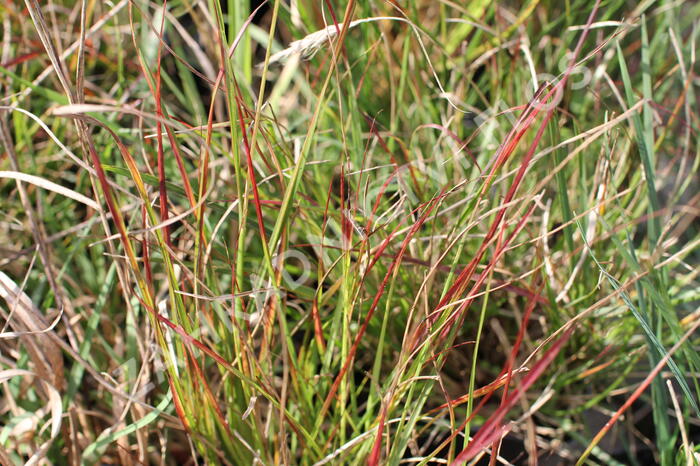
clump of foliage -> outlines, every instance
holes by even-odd
[[[325,0],[213,1],[28,1],[2,4],[0,139],[0,310],[3,326],[0,342],[0,464],[467,464],[491,457],[491,463],[694,464],[698,439],[699,226],[697,53],[700,7],[696,2],[557,1],[493,2]]]

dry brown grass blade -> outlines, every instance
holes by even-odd
[[[8,323],[16,332],[32,332],[32,335],[24,335],[19,338],[26,347],[38,375],[59,389],[64,385],[62,353],[60,349],[44,331],[49,326],[40,310],[34,305],[30,299],[10,277],[0,271],[0,295],[6,302],[13,314],[13,319]]]
[[[81,194],[41,177],[24,173],[11,171],[0,171],[0,178],[12,179],[29,183],[47,190],[57,193],[86,205],[96,210],[99,209],[99,205],[93,200]]]

